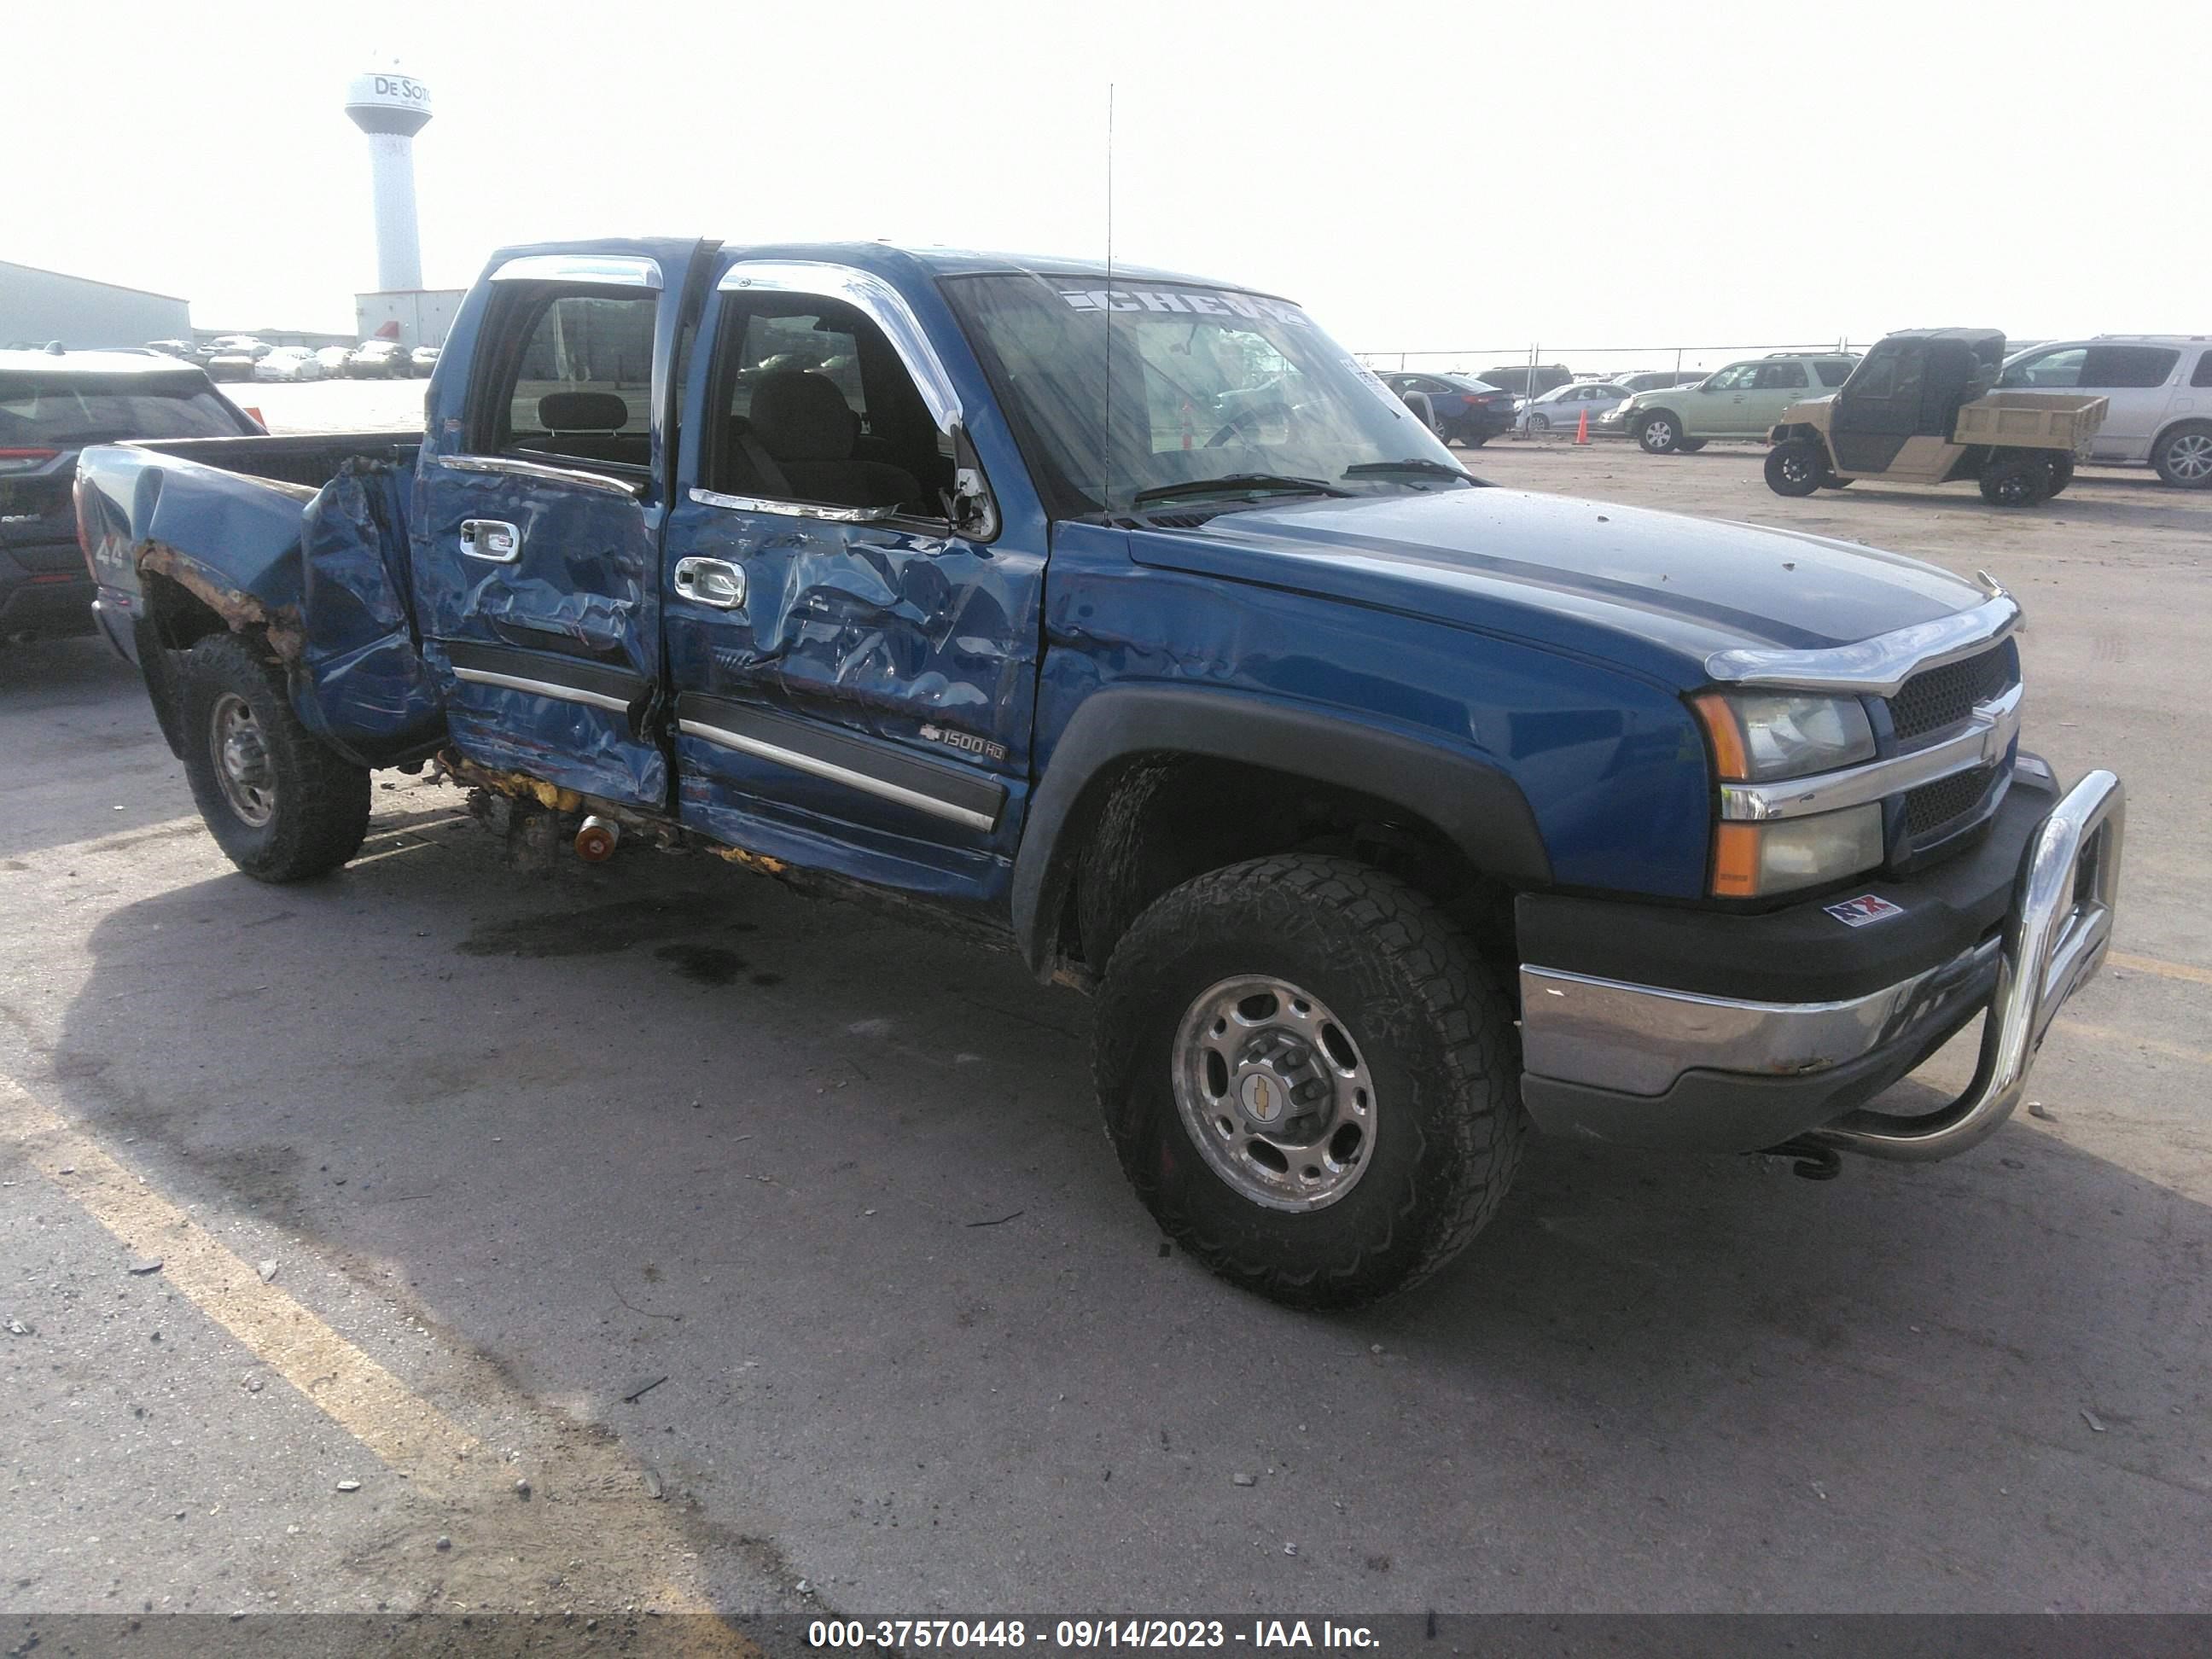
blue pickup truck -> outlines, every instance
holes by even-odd
[[[423,434],[147,441],[88,450],[77,481],[78,523],[106,635],[138,665],[213,836],[248,875],[290,882],[343,866],[364,836],[372,769],[434,764],[604,855],[619,842],[697,845],[817,893],[884,897],[1018,951],[1035,973],[1097,993],[1095,1084],[1126,1173],[1166,1231],[1230,1279],[1298,1306],[1357,1304],[1433,1273],[1497,1212],[1531,1128],[1619,1146],[1783,1152],[1823,1175],[1846,1152],[1929,1159],[1972,1146],[2012,1112],[2047,1024],[2108,948],[2124,836],[2121,785],[2100,770],[2068,789],[2021,746],[2020,609],[1996,583],[1819,538],[1486,486],[1293,302],[1163,271],[881,246],[611,240],[502,251],[467,297],[428,388]],[[1872,1103],[1948,1039],[1985,1014],[1973,1080],[1941,1109],[1902,1115]]]

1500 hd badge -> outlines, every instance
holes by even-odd
[[[919,734],[923,739],[936,743],[995,762],[1005,762],[1008,752],[1005,745],[994,740],[939,726],[933,723],[925,723],[919,728]]]

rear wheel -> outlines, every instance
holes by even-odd
[[[1415,890],[1370,867],[1338,857],[1279,856],[1214,870],[1173,889],[1139,916],[1109,963],[1096,1020],[1094,1071],[1104,1120],[1130,1181],[1162,1227],[1217,1273],[1291,1306],[1341,1308],[1370,1301],[1424,1279],[1463,1248],[1496,1212],[1516,1169],[1526,1127],[1516,1094],[1512,1011],[1451,923]]]
[[[2073,456],[2062,453],[2053,453],[2047,461],[2047,482],[2045,494],[2046,499],[2059,495],[2074,480],[2075,464]]]
[[[2212,423],[2197,422],[2179,427],[2160,436],[2152,458],[2160,477],[2169,485],[2189,489],[2212,489]]]
[[[1765,461],[1765,480],[1776,494],[1790,497],[1807,497],[1817,492],[1827,471],[1825,455],[1818,444],[1806,439],[1793,439],[1772,447]]]
[[[1671,411],[1658,411],[1642,417],[1637,425],[1636,436],[1640,446],[1647,453],[1667,454],[1676,453],[1685,446],[1678,418]]]
[[[2030,451],[1992,461],[1983,471],[1978,485],[1985,500],[2001,507],[2015,507],[2035,506],[2045,499],[2050,478],[2048,459],[2041,453]]]
[[[203,639],[187,653],[181,678],[184,759],[195,801],[216,842],[239,869],[259,880],[282,884],[320,875],[343,865],[357,851],[366,833],[370,807],[370,774],[338,756],[310,734],[291,708],[281,673],[246,639],[228,633]]]

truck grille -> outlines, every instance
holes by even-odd
[[[1979,655],[1927,671],[1909,678],[1887,704],[1897,738],[1900,744],[1910,747],[1915,739],[1966,720],[1976,703],[1996,697],[2018,682],[2017,645],[2008,641]]]
[[[1909,792],[1905,797],[1906,835],[1915,843],[1946,830],[1978,808],[2001,769],[1990,767],[1956,775]]]

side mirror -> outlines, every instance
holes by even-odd
[[[943,497],[946,518],[956,532],[967,539],[986,543],[995,538],[1002,524],[985,475],[963,424],[955,424],[951,434],[955,472],[952,489]]]

